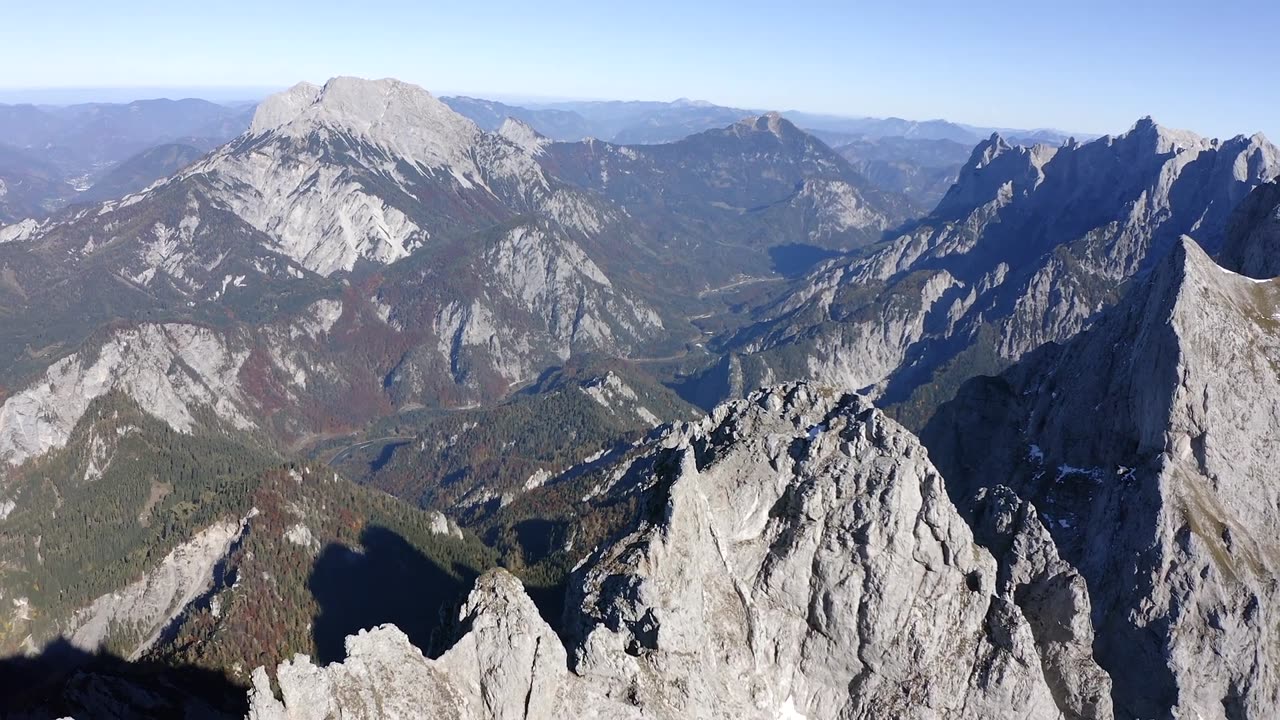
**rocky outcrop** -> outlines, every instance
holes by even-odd
[[[305,655],[280,665],[276,675],[282,698],[273,696],[270,678],[263,667],[254,671],[249,720],[322,720],[335,717],[395,720],[427,717],[463,720],[580,717],[640,717],[635,711],[600,696],[585,682],[567,671],[565,648],[514,577],[502,569],[482,575],[460,613],[468,633],[438,660],[427,659],[394,625],[385,625],[346,639],[347,660],[319,668]]]
[[[1019,583],[1001,580],[994,558],[979,546],[947,497],[943,482],[916,439],[861,398],[802,384],[775,388],[721,407],[700,423],[666,428],[619,469],[641,496],[639,515],[628,533],[594,551],[573,574],[566,616],[567,649],[548,627],[515,579],[499,569],[481,578],[461,614],[466,634],[438,660],[424,659],[391,627],[349,638],[347,662],[317,669],[305,657],[280,666],[281,700],[273,697],[265,670],[256,672],[252,718],[394,717],[406,707],[441,717],[861,718],[894,717],[1110,717],[1105,676],[1089,663],[1087,605],[1056,602],[1045,619],[1029,620],[1016,594]],[[1038,557],[1040,573],[1026,572],[1028,585],[1059,569]]]
[[[572,603],[582,613],[570,631],[580,640],[572,655],[576,672],[608,678],[655,716],[776,717],[792,712],[808,717],[869,717],[1056,716],[1059,711],[1044,680],[1029,626],[1009,598],[995,595],[994,561],[979,548],[946,497],[942,482],[916,439],[861,398],[799,385],[754,394],[747,402],[723,406],[701,424],[665,439],[670,467],[660,471],[650,496],[652,518],[593,556],[570,583]]]
[[[1280,561],[1274,538],[1280,525],[1274,469],[1280,457],[1275,427],[1280,413],[1280,286],[1234,274],[1214,264],[1196,243],[1184,237],[1153,273],[1092,328],[1068,344],[1035,352],[1000,377],[974,380],[938,415],[924,436],[960,505],[977,515],[978,537],[995,551],[1003,575],[1028,583],[1028,600],[1057,585],[1058,604],[1076,601],[1076,581],[1046,549],[1041,560],[1028,560],[1025,550],[1010,554],[1010,533],[984,533],[980,528],[1010,524],[982,519],[1006,492],[992,486],[1006,484],[1020,499],[1007,500],[1011,509],[1027,501],[1038,509],[1037,534],[1048,534],[1059,557],[1085,581],[1097,636],[1094,655],[1113,680],[1115,709],[1119,717],[1269,717],[1280,705],[1279,667],[1271,649],[1280,646],[1280,632],[1269,618],[1280,609],[1280,593],[1274,580]],[[1062,578],[1045,586],[1050,573]]]
[[[238,523],[229,521],[215,523],[169,553],[140,579],[120,590],[97,598],[90,606],[76,613],[64,633],[71,644],[88,652],[96,652],[113,633],[118,647],[125,636],[131,636],[132,658],[146,651],[155,641],[164,627],[210,586],[215,576],[215,566],[224,559],[233,543],[241,537],[248,523],[246,519]]]
[[[222,329],[189,323],[146,323],[104,331],[77,350],[49,366],[41,376],[6,397],[0,407],[0,488],[9,469],[66,445],[94,400],[114,392],[129,397],[148,413],[183,434],[211,428],[241,431],[270,431],[283,400],[288,400],[292,414],[313,401],[307,394],[345,384],[353,373],[337,371],[345,359],[338,353],[323,353],[326,337],[345,310],[342,301],[320,299],[278,323]]]
[[[1088,718],[1109,714],[1111,681],[1091,657],[1095,640],[1090,618],[1090,600],[1086,583],[1078,571],[1061,559],[1051,536],[1035,508],[1004,486],[979,491],[973,505],[973,526],[976,539],[995,555],[998,565],[996,588],[1001,595],[1013,598],[1030,623],[1044,672],[1056,699],[1067,718]]]
[[[150,324],[112,334],[95,349],[71,355],[52,365],[41,379],[5,400],[0,407],[0,459],[14,466],[65,444],[92,400],[114,390],[126,393],[176,430],[188,432],[195,426],[194,410],[206,409],[235,428],[244,429],[256,427],[247,408],[248,402],[239,389],[238,375],[249,354],[248,349],[232,346],[221,333],[192,325],[174,324]]]

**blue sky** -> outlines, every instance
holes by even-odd
[[[1222,136],[1261,130],[1280,140],[1280,105],[1274,77],[1276,37],[1280,35],[1280,4],[1256,0],[1184,1],[941,2],[693,0],[613,3],[566,0],[457,2],[285,0],[186,2],[55,0],[0,0],[5,7],[0,36],[0,88],[115,88],[275,87],[342,74],[406,79],[439,93],[465,92],[484,96],[649,99],[699,98],[726,105],[924,119],[938,117],[984,125],[1118,132],[1148,113],[1164,124]]]

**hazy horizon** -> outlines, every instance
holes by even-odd
[[[151,87],[151,86],[15,88],[0,87],[0,105],[29,105],[56,107],[84,104],[126,104],[131,102],[162,99],[171,100],[197,99],[227,105],[258,102],[269,95],[287,89],[290,85],[272,87],[226,86]],[[829,112],[800,107],[738,107],[744,110],[762,112],[770,111],[803,113],[841,118],[896,118],[918,122],[943,121],[973,128],[997,128],[1003,130],[1050,130],[1069,134],[1073,133],[1090,136],[1115,135],[1126,131],[1143,116],[1136,116],[1122,127],[1109,128],[1102,132],[1082,130],[1078,128],[1050,126],[1020,127],[1009,124],[986,124],[944,115],[925,117]],[[493,94],[473,91],[425,88],[436,97],[451,97],[462,96],[514,105],[536,106],[576,102],[674,102],[681,99],[727,107],[735,106],[700,97],[579,97]],[[1182,128],[1202,135],[1223,138],[1253,133],[1242,131],[1225,135],[1215,135],[1193,127]],[[327,80],[318,78],[305,81],[321,84]],[[1173,127],[1158,117],[1153,117],[1157,123]]]
[[[516,3],[438,6],[390,0],[349,8],[289,0],[268,4],[233,1],[213,6],[176,6],[140,0],[107,5],[72,0],[11,7],[0,41],[0,88],[271,88],[340,75],[399,78],[448,95],[462,87],[468,95],[496,99],[515,97],[663,100],[689,96],[729,107],[794,109],[833,115],[947,120],[985,127],[1052,128],[1095,134],[1118,131],[1144,115],[1212,137],[1280,131],[1279,105],[1259,89],[1280,7],[1245,1],[1221,3],[1210,16],[1202,3],[1120,4],[1086,0],[1042,10],[1006,0],[982,0],[962,6],[930,0],[905,8],[897,4],[807,0],[782,8],[761,2],[716,0],[693,4],[663,0],[640,7],[607,8],[576,0],[553,0],[535,7]]]

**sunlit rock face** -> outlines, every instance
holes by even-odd
[[[721,407],[702,422],[667,428],[628,461],[637,467],[645,508],[629,532],[592,553],[572,576],[566,620],[567,647],[546,625],[515,579],[500,569],[481,578],[461,614],[466,634],[437,660],[425,659],[391,626],[348,639],[348,660],[320,669],[303,657],[279,668],[281,699],[272,696],[265,671],[258,671],[251,718],[370,717],[428,707],[439,717],[714,717],[718,718],[877,717],[1110,717],[1107,679],[1088,661],[1091,636],[1087,608],[1058,608],[1057,620],[1075,627],[1076,637],[1043,643],[1014,599],[998,585],[997,565],[952,507],[941,478],[916,439],[860,397],[804,384],[769,389]],[[1046,649],[1078,662],[1087,679],[1060,693],[1062,663],[1041,663]]]

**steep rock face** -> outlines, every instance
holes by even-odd
[[[998,565],[996,588],[1000,594],[1013,598],[1030,623],[1045,674],[1055,698],[1068,718],[1100,717],[1109,713],[1111,681],[1093,659],[1094,634],[1090,619],[1090,601],[1086,584],[1080,573],[1060,558],[1053,540],[1034,507],[1002,485],[979,492],[973,505],[975,539],[995,555]]]
[[[1092,328],[1067,345],[1034,352],[999,378],[975,379],[931,424],[924,436],[962,505],[994,483],[1006,483],[1022,498],[1034,504],[1061,557],[1086,579],[1097,634],[1096,657],[1114,680],[1114,699],[1119,716],[1232,718],[1269,715],[1280,705],[1274,649],[1280,641],[1271,617],[1280,601],[1274,579],[1280,560],[1274,540],[1280,524],[1280,490],[1271,479],[1280,452],[1274,431],[1280,412],[1280,335],[1277,331],[1280,291],[1273,281],[1255,281],[1216,266],[1194,241],[1184,238],[1148,278]],[[1016,563],[1005,563],[1010,574],[1019,574]]]
[[[292,318],[273,324],[222,329],[187,323],[144,323],[101,332],[75,352],[53,363],[40,375],[4,398],[0,411],[0,489],[7,473],[66,444],[93,401],[114,392],[129,397],[149,415],[182,433],[212,430],[255,433],[259,443],[268,444],[307,432],[313,417],[339,412],[338,401],[376,382],[366,362],[337,346],[335,326],[344,314],[344,301],[330,299],[313,302]],[[368,413],[377,410],[348,407],[345,412]]]
[[[777,717],[792,711],[806,717],[1056,716],[1060,713],[1047,687],[1027,623],[1008,599],[994,595],[995,568],[949,503],[941,480],[917,441],[864,400],[800,385],[754,394],[747,402],[723,406],[704,422],[664,438],[669,466],[658,470],[650,501],[653,515],[631,533],[592,556],[571,582],[571,605],[579,608],[573,666],[582,675],[608,677],[656,716]]]
[[[863,399],[798,384],[761,391],[694,424],[665,429],[613,474],[642,491],[641,511],[631,531],[595,551],[574,574],[566,614],[569,648],[562,647],[513,578],[498,570],[481,579],[462,614],[468,633],[436,662],[412,656],[391,628],[350,639],[348,663],[317,670],[304,658],[280,668],[283,704],[271,696],[264,671],[257,674],[253,718],[318,717],[341,706],[352,717],[371,717],[377,707],[436,707],[441,717],[705,717],[709,718],[884,717],[1110,717],[1105,678],[1088,660],[1089,620],[1073,606],[1061,607],[1043,626],[1056,622],[1077,632],[1039,638],[1012,596],[997,588],[996,562],[974,542],[918,441]],[[405,683],[368,668],[399,665],[421,682]],[[1068,679],[1056,676],[1067,669],[1082,671]]]
[[[1273,181],[1257,187],[1238,207],[1230,224],[1225,245],[1218,257],[1219,263],[1231,270],[1250,277],[1264,279],[1280,276],[1280,183]]]
[[[142,641],[132,648],[131,656],[136,657],[152,645],[167,624],[208,588],[214,576],[214,568],[227,554],[231,546],[242,534],[248,519],[239,522],[223,521],[206,528],[168,554],[139,580],[115,592],[99,597],[89,606],[76,613],[64,631],[71,644],[88,652],[96,652],[113,632],[120,633],[120,627],[128,628]]]
[[[255,426],[245,409],[246,400],[237,388],[237,376],[249,353],[228,347],[215,332],[187,325],[146,325],[112,335],[91,357],[91,353],[72,355],[54,364],[40,382],[8,398],[0,408],[0,457],[13,466],[63,445],[93,399],[116,389],[127,393],[177,430],[190,432],[195,422],[191,411],[197,407],[207,408],[236,428],[247,429]]]
[[[534,155],[542,154],[544,147],[552,141],[538,132],[528,124],[515,118],[507,117],[497,129],[498,134]]]
[[[1058,148],[1012,146],[997,135],[978,146],[957,181],[932,214],[914,228],[868,257],[829,263],[801,283],[796,292],[761,312],[764,321],[732,338],[727,347],[754,357],[743,363],[754,376],[795,377],[799,370],[852,387],[867,387],[886,404],[909,402],[925,417],[939,399],[946,399],[964,379],[982,372],[995,372],[1045,342],[1065,340],[1089,325],[1100,310],[1115,302],[1126,279],[1148,272],[1182,234],[1190,234],[1212,253],[1223,245],[1229,213],[1250,190],[1280,172],[1280,152],[1261,136],[1215,141],[1160,127],[1145,118],[1126,134]],[[884,357],[855,375],[840,363],[847,357]],[[928,283],[949,285],[940,295],[921,292]]]

